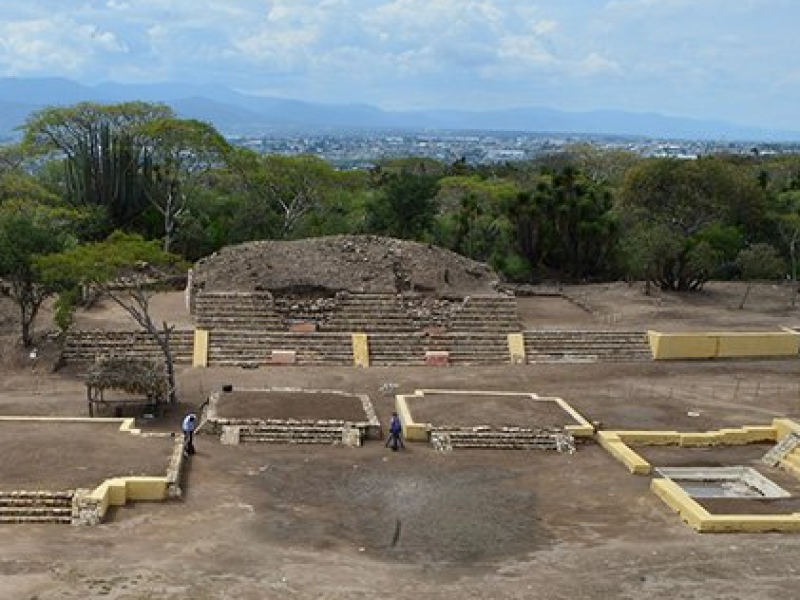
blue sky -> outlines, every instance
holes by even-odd
[[[800,2],[793,0],[328,0],[114,0],[101,1],[7,0],[0,3],[0,76],[64,76],[89,84],[103,81],[220,83],[245,92],[325,102],[363,102],[389,109],[438,108],[484,109],[523,106],[545,106],[567,110],[618,109],[700,117],[714,117],[763,127],[800,128]]]

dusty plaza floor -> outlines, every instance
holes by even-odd
[[[406,452],[392,453],[376,441],[362,447],[224,446],[210,436],[200,436],[186,478],[184,499],[165,503],[139,503],[116,509],[102,526],[12,525],[0,527],[0,599],[347,598],[403,597],[438,598],[663,598],[708,599],[789,597],[800,572],[800,534],[696,534],[648,490],[649,478],[632,476],[596,444],[581,444],[573,456],[547,452],[458,450],[442,454],[425,445],[409,444]],[[776,416],[800,417],[799,361],[794,360],[428,368],[342,368],[180,369],[181,403],[161,419],[143,422],[144,431],[176,431],[182,415],[224,384],[254,388],[293,387],[368,394],[384,424],[393,408],[393,394],[428,389],[515,391],[562,397],[589,419],[607,428],[703,430],[709,428],[768,423]],[[86,416],[85,389],[75,373],[9,364],[1,374],[0,415]],[[797,312],[732,313],[744,319],[739,328],[795,324]],[[2,462],[19,470],[32,457],[24,445],[5,443]],[[564,310],[562,317],[576,325],[605,327],[606,320]],[[80,448],[46,455],[66,467],[81,462]],[[654,448],[649,454],[671,464],[682,464],[685,456]],[[726,462],[716,450],[702,459],[712,465]],[[741,463],[759,455],[740,450],[732,456]],[[670,322],[679,323],[674,307],[667,306]],[[115,450],[112,446],[102,463],[113,463]],[[397,384],[391,395],[383,392],[386,383]],[[724,326],[724,318],[716,314],[714,328]],[[692,317],[693,329],[700,328],[700,317]]]

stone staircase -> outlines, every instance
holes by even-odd
[[[239,292],[202,292],[195,297],[194,310],[194,315],[196,326],[201,329],[249,330],[282,331],[288,329],[282,315],[275,310],[273,297],[270,293],[258,292],[247,293]]]
[[[91,330],[71,330],[67,335],[62,353],[62,360],[72,363],[92,362],[99,356],[105,356],[128,357],[160,360],[164,357],[160,349],[148,334],[142,331],[113,331]],[[193,350],[194,336],[193,332],[189,330],[174,330],[171,335],[171,346],[175,363],[191,363]]]
[[[445,333],[430,335],[420,332],[400,334],[380,333],[369,334],[370,364],[377,366],[416,366],[425,364],[425,354],[429,351],[446,351],[450,354],[449,359],[451,364],[505,364],[510,362],[507,337],[501,333]]]
[[[351,335],[346,333],[241,331],[229,330],[210,331],[209,341],[208,366],[253,366],[270,363],[273,350],[282,350],[295,351],[297,355],[297,364],[308,365],[330,365],[353,366],[353,360]]]
[[[552,450],[571,453],[575,451],[574,440],[570,434],[560,431],[537,430],[518,428],[506,428],[496,429],[478,427],[474,428],[435,428],[431,434],[433,446],[448,449],[469,448],[513,450]]]
[[[368,339],[370,355],[370,364],[374,366],[421,366],[425,364],[425,341],[427,336],[420,332],[402,334],[380,333],[370,334]]]
[[[72,503],[74,492],[70,491],[57,492],[37,491],[14,491],[10,492],[0,492],[0,524],[23,523],[39,523],[70,524],[72,520]]]
[[[338,298],[338,308],[332,312],[328,321],[322,328],[326,331],[337,332],[409,332],[419,329],[412,320],[397,295],[393,294],[363,293],[342,294]]]
[[[455,312],[450,324],[450,329],[454,331],[483,332],[519,332],[522,328],[518,315],[516,298],[509,296],[471,296],[464,299],[460,309]]]
[[[632,362],[653,360],[646,333],[629,331],[545,330],[529,330],[524,332],[526,356],[529,363],[546,362]]]
[[[798,434],[792,433],[787,436],[780,442],[776,446],[776,453],[781,455],[776,462],[781,467],[796,477],[800,477],[800,446],[795,442]],[[769,454],[763,458],[766,460]]]
[[[800,444],[800,433],[792,432],[787,435],[767,452],[762,458],[762,462],[770,466],[775,466],[792,454]],[[795,457],[800,459],[800,456]]]
[[[469,333],[454,333],[447,335],[450,342],[449,348],[445,348],[450,352],[450,362],[454,364],[474,365],[499,364],[509,364],[510,358],[507,334],[503,332],[497,333],[481,332]]]
[[[285,421],[273,423],[263,423],[258,425],[242,426],[239,432],[239,443],[307,444],[322,444],[329,445],[341,443],[345,424],[341,421]]]

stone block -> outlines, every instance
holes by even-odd
[[[302,321],[300,322],[294,322],[289,325],[289,332],[311,333],[317,331],[317,323],[312,321]]]
[[[238,445],[240,442],[241,432],[241,428],[238,426],[223,426],[221,435],[220,440],[223,445]]]
[[[287,365],[296,364],[297,360],[297,355],[296,351],[290,350],[273,350],[271,353],[271,364],[280,365]]]
[[[427,366],[444,367],[449,366],[449,351],[427,351],[425,354],[425,363]]]
[[[361,433],[358,427],[346,427],[342,429],[342,438],[341,440],[343,445],[349,447],[361,447]]]

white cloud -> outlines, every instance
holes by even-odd
[[[43,70],[50,69],[80,74],[83,68],[97,56],[112,53],[125,53],[127,49],[124,44],[120,43],[115,34],[92,25],[79,24],[67,20],[59,21],[41,19],[17,22],[7,22],[0,24],[0,64],[6,74],[20,75],[37,73]]]
[[[588,76],[603,75],[621,75],[623,71],[622,67],[616,62],[605,57],[597,53],[593,52],[577,63],[577,73]]]
[[[479,105],[561,104],[602,100],[608,106],[690,114],[697,106],[719,106],[720,116],[742,114],[799,91],[794,57],[800,52],[800,40],[795,31],[800,14],[797,0],[546,0],[77,0],[27,0],[0,2],[0,75],[64,75],[83,80],[174,80],[224,83],[237,88],[266,89],[279,95],[335,101],[362,100],[396,106],[475,102]]]

